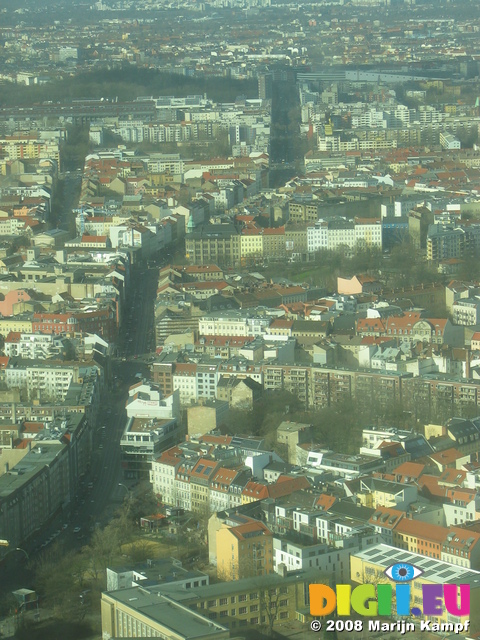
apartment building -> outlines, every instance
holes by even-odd
[[[257,576],[267,575],[273,572],[273,534],[264,523],[253,520],[246,523],[233,526],[224,525],[216,531],[217,574],[220,579],[228,581]]]
[[[176,447],[165,450],[157,459],[152,460],[150,472],[150,483],[152,484],[153,492],[160,497],[164,504],[177,506],[177,499],[176,476],[182,460],[180,456],[181,450]]]
[[[63,341],[61,337],[56,338],[53,334],[47,335],[16,333],[12,332],[6,337],[4,347],[5,355],[9,357],[18,357],[26,359],[39,359],[41,360],[54,357],[56,355],[61,357],[63,349]]]
[[[241,254],[241,237],[240,232],[233,224],[204,224],[185,235],[185,254],[190,263],[196,265],[202,265],[214,262],[223,267],[228,266],[232,266],[240,264]]]
[[[453,323],[457,325],[470,326],[480,324],[480,298],[465,298],[454,302],[452,306]]]
[[[66,413],[60,418],[52,419],[46,428],[43,422],[34,422],[34,434],[29,439],[28,444],[14,462],[6,463],[4,472],[0,476],[0,535],[3,540],[8,540],[11,548],[19,546],[62,508],[69,504],[76,492],[80,475],[85,471],[91,455],[91,429],[85,414],[78,413]],[[28,422],[23,425],[28,429]]]
[[[39,362],[35,360],[26,360],[18,358],[11,358],[5,370],[5,382],[8,388],[26,388],[31,397],[55,398],[63,402],[72,383],[77,383],[92,372],[95,366],[91,367],[73,364]]]
[[[256,337],[266,332],[272,321],[272,317],[253,313],[248,311],[228,311],[212,313],[205,316],[199,319],[198,329],[201,335],[210,336],[242,336],[240,337],[252,336]]]
[[[353,220],[348,220],[344,218],[332,218],[330,219],[321,219],[315,222],[315,224],[307,227],[307,245],[309,253],[314,253],[321,250],[337,250],[342,247],[346,247],[351,249],[370,248],[375,248],[382,249],[382,227],[380,219],[372,218],[356,218]]]
[[[191,504],[191,510],[201,515],[210,514],[211,510],[210,497],[210,484],[216,472],[220,466],[220,462],[204,458],[200,458],[190,471],[189,475]]]
[[[128,419],[120,440],[121,460],[122,469],[125,478],[140,478],[150,471],[152,463],[163,450],[170,448],[183,439],[185,432],[183,428],[174,417],[164,419],[144,418],[132,417]]]
[[[318,215],[319,210],[317,201],[313,200],[309,201],[301,201],[293,199],[288,202],[288,218],[290,223],[316,222]]]
[[[280,261],[284,259],[286,255],[285,232],[285,226],[273,228],[265,228],[263,231],[263,257],[269,260],[276,261]]]
[[[448,527],[459,525],[477,520],[480,514],[480,499],[475,490],[456,487],[446,490],[446,497],[449,502],[444,502],[443,507],[445,515],[446,525]]]

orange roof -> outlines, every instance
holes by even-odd
[[[422,319],[420,312],[410,312],[400,316],[390,316],[387,320],[387,330],[400,329],[405,332],[412,329],[413,325]]]
[[[474,490],[456,488],[454,489],[447,489],[446,494],[449,499],[453,501],[468,503],[475,499],[476,495],[476,491]]]
[[[402,534],[416,537],[418,539],[420,538],[434,543],[441,544],[445,539],[448,534],[448,529],[439,525],[430,524],[425,522],[407,518],[403,518],[396,528],[396,532]]]
[[[194,377],[196,375],[197,365],[194,363],[175,363],[174,375],[192,376]]]
[[[96,236],[85,234],[83,234],[82,237],[81,242],[84,243],[92,243],[105,244],[107,240],[107,236]]]
[[[382,319],[378,318],[365,318],[357,320],[357,332],[376,331],[374,332],[385,333],[385,325]]]
[[[201,478],[207,480],[214,471],[218,463],[213,460],[208,460],[204,458],[200,458],[193,468],[191,472],[191,478]]]
[[[328,494],[322,494],[317,500],[315,504],[315,506],[319,507],[324,510],[326,511],[333,506],[337,499],[336,497]]]
[[[218,483],[220,486],[216,487],[211,486],[212,489],[219,490],[228,490],[228,486],[233,482],[238,473],[236,469],[229,469],[222,467],[217,470],[217,471],[211,479],[211,483]]]
[[[424,495],[428,497],[445,500],[447,497],[447,492],[446,488],[439,485],[439,477],[425,474],[419,478],[418,483],[421,488]]]
[[[421,476],[425,469],[425,465],[417,463],[411,462],[405,462],[400,465],[395,469],[393,471],[394,474],[398,476],[407,477],[411,479],[417,479]]]
[[[20,341],[22,334],[23,333],[19,332],[10,331],[5,340],[5,342],[12,343],[17,343]]]
[[[273,535],[266,525],[259,521],[255,521],[244,524],[239,525],[235,527],[230,527],[230,532],[234,535],[240,540],[244,540],[251,537],[251,534],[257,533],[259,535],[267,535],[269,536]]]
[[[429,455],[430,458],[439,464],[445,466],[453,463],[458,459],[465,456],[456,449],[452,447],[446,450],[440,452],[434,453]]]
[[[394,529],[405,515],[403,511],[393,509],[388,507],[378,506],[375,511],[369,519],[369,523],[375,526],[378,526],[384,529]]]
[[[43,422],[24,422],[23,425],[23,432],[26,433],[37,433],[44,430],[44,426]]]
[[[232,436],[221,436],[206,434],[200,437],[199,441],[209,444],[226,445],[230,445],[232,441]]]
[[[293,320],[279,319],[279,318],[274,320],[271,324],[269,328],[271,329],[274,328],[284,328],[291,329],[293,325]]]
[[[448,484],[456,486],[461,486],[467,476],[467,472],[463,470],[451,468],[446,468],[441,474],[439,479],[439,483],[444,485]]]

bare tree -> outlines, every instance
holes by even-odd
[[[261,617],[265,617],[267,634],[272,637],[273,629],[277,617],[279,602],[279,589],[274,587],[260,587],[259,593],[260,607],[260,613]]]

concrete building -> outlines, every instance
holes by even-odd
[[[152,461],[163,451],[173,446],[184,438],[184,430],[174,417],[162,419],[156,418],[146,418],[130,417],[127,421],[120,443],[122,467],[125,478],[137,478],[147,475],[151,468]]]
[[[277,444],[284,446],[286,454],[285,458],[288,463],[296,465],[297,461],[296,459],[297,451],[297,445],[312,441],[313,437],[313,429],[312,425],[287,421],[284,421],[278,426],[276,436]]]
[[[186,589],[179,586],[168,587],[164,585],[140,589],[136,587],[103,593],[101,605],[102,617],[102,633],[111,637],[137,636],[168,637],[177,640],[191,640],[200,637],[204,640],[226,640],[232,634],[268,625],[272,619],[274,631],[277,623],[281,624],[296,620],[307,621],[309,604],[308,585],[318,581],[318,571],[300,571],[291,576],[284,577],[274,574]]]

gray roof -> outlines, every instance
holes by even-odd
[[[362,551],[351,554],[366,561],[387,568],[394,564],[399,562],[412,564],[423,571],[422,581],[424,578],[429,582],[437,583],[470,584],[472,588],[480,588],[480,572],[475,571],[425,556],[403,550],[383,544],[379,544]]]

